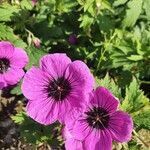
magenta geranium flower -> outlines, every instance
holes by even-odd
[[[20,81],[24,74],[23,68],[28,62],[28,57],[26,53],[23,49],[14,47],[10,42],[3,41],[1,42],[0,43],[0,89],[1,89],[9,85],[13,85]]]
[[[27,107],[27,112],[29,116],[38,122],[45,125],[50,124],[57,120],[62,121],[65,119],[66,114],[74,108],[82,107],[83,103],[86,99],[87,93],[93,89],[94,79],[88,68],[85,63],[81,61],[77,61],[71,62],[70,58],[63,54],[50,54],[43,57],[40,61],[40,68],[32,67],[26,74],[23,81],[22,88],[23,93],[29,101]]]
[[[70,149],[72,147],[81,147],[81,142],[84,150],[111,150],[112,148],[112,141],[125,142],[129,141],[131,138],[131,136],[133,128],[133,123],[131,117],[126,113],[122,111],[117,110],[118,104],[119,102],[106,88],[100,87],[96,89],[96,91],[92,94],[91,94],[89,103],[85,108],[81,115],[74,120],[72,117],[68,118],[66,124],[67,126],[65,127],[63,135],[65,135],[66,145],[66,149]]]

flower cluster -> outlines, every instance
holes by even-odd
[[[0,87],[1,89],[9,85],[14,85],[24,76],[22,86],[21,88],[24,95],[28,100],[28,103],[26,109],[28,115],[36,121],[44,125],[48,125],[58,121],[64,125],[62,132],[63,137],[65,141],[65,146],[67,150],[111,150],[112,146],[112,141],[125,142],[130,140],[132,132],[133,126],[132,118],[126,113],[118,110],[119,101],[110,91],[103,87],[99,87],[94,90],[94,78],[89,69],[85,63],[81,61],[71,61],[70,58],[63,54],[58,53],[54,54],[49,54],[42,57],[40,61],[39,67],[33,67],[25,73],[25,77],[23,69],[28,62],[28,56],[23,49],[14,47],[11,43],[3,41],[4,42],[0,42]]]
[[[6,41],[2,41],[1,43],[0,41],[0,89],[4,89],[3,88],[8,86],[9,85],[13,85],[17,84],[24,75],[25,74],[23,70],[23,69],[28,62],[28,57],[26,53],[23,49],[14,47],[11,43]]]
[[[132,119],[129,115],[121,111],[117,110],[119,102],[108,90],[103,87],[99,87],[93,92],[94,84],[94,79],[88,68],[84,62],[80,61],[76,61],[72,62],[65,54],[50,54],[43,57],[40,61],[40,68],[32,67],[26,74],[23,81],[22,88],[23,93],[28,100],[27,109],[27,114],[32,118],[41,124],[48,125],[58,120],[60,122],[65,125],[62,133],[65,140],[65,146],[67,150],[99,150],[97,149],[106,150],[110,150],[112,146],[112,140],[116,141],[123,142],[130,140],[133,127]]]

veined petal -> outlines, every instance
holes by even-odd
[[[72,134],[75,138],[75,139],[83,141],[84,139],[85,141],[85,139],[92,131],[92,130],[86,122],[86,121],[81,118],[77,120],[74,125],[72,132]]]
[[[91,92],[93,90],[94,84],[94,78],[86,64],[81,61],[75,61],[71,63],[68,67],[66,71],[66,74],[65,75],[67,79],[68,79],[71,84],[73,89],[74,89],[75,92],[76,88],[78,90],[79,88],[83,88],[81,89],[87,92]]]
[[[16,68],[21,68],[25,67],[25,66],[28,62],[28,60],[29,62],[28,57],[26,53],[23,49],[19,48],[15,48],[14,54],[13,55],[11,59],[10,60],[10,66]]]
[[[0,58],[4,58],[2,57],[7,58],[11,58],[13,55],[14,51],[14,47],[11,43],[6,41],[2,41],[1,43],[0,41]]]
[[[39,100],[38,99],[34,100],[29,100],[29,101],[26,108],[27,112],[27,113],[31,118],[40,123],[46,125],[52,124],[53,123],[57,120],[59,111],[59,104],[58,106],[56,102],[55,104],[52,100],[48,99],[42,100],[43,99]]]
[[[103,130],[99,131],[94,130],[85,140],[83,143],[83,146],[84,150],[111,150],[112,148],[112,139],[110,134],[107,130]]]
[[[81,141],[74,139],[74,138],[69,131],[66,126],[65,126],[62,131],[62,135],[64,139],[65,143],[65,146],[66,150],[71,150],[69,149],[76,150],[83,150],[83,146]]]
[[[25,75],[23,80],[22,87],[21,86],[22,90],[22,91],[26,98],[30,99],[31,100],[35,100],[40,98],[44,99],[47,98],[47,93],[45,91],[45,85],[46,87],[49,83],[50,78],[49,78],[47,74],[40,69],[36,68],[37,67],[32,67]]]
[[[53,54],[45,55],[45,56],[41,58],[40,63],[40,68],[44,71],[49,73],[51,77],[56,78],[64,76],[64,74],[66,70],[67,66],[71,63],[71,61],[69,57],[68,58],[66,54],[56,53],[57,54]]]
[[[3,75],[5,82],[9,85],[13,85],[18,83],[24,75],[25,74],[23,70],[23,69],[14,68],[10,68],[7,72],[3,74]]]
[[[92,104],[96,104],[98,106],[103,108],[107,110],[110,114],[116,111],[119,104],[119,101],[114,97],[110,91],[103,87],[98,87],[95,91],[94,96],[95,97],[91,98],[91,102]]]
[[[118,111],[114,113],[110,118],[109,129],[112,136],[113,140],[121,142],[126,142],[130,140],[131,140],[132,133],[133,127],[133,122],[131,117],[126,113],[121,111]]]

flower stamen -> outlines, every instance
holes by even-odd
[[[10,66],[10,61],[6,58],[0,58],[0,74],[2,74],[6,72]]]
[[[109,119],[110,118],[109,114],[104,108],[98,107],[93,107],[93,109],[91,109],[87,112],[86,113],[87,116],[86,119],[89,125],[94,128],[103,130],[104,129],[108,127]]]
[[[59,77],[58,79],[54,79],[51,81],[50,82],[46,89],[47,94],[48,92],[48,97],[52,97],[53,99],[57,101],[61,101],[65,99],[70,93],[71,90],[71,86],[69,81],[63,77]]]

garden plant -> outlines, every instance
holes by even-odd
[[[150,38],[150,0],[1,0],[0,3],[0,150],[95,150],[150,150]]]

